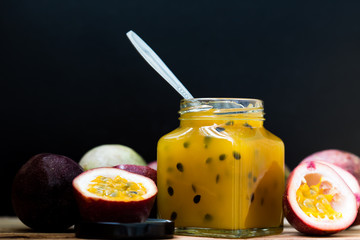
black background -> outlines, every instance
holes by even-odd
[[[181,97],[139,56],[126,37],[126,31],[134,30],[154,49],[195,97],[243,97],[264,99],[265,104],[266,128],[283,139],[286,147],[286,162],[292,169],[303,158],[313,152],[329,148],[337,148],[360,154],[359,142],[360,130],[358,126],[359,119],[360,57],[360,2],[340,1],[307,2],[303,1],[143,1],[132,0],[112,1],[75,0],[69,1],[19,1],[1,0],[0,5],[0,26],[1,132],[2,144],[0,176],[2,187],[0,215],[11,215],[10,188],[15,173],[31,156],[43,152],[62,154],[78,161],[86,151],[101,144],[118,143],[132,147],[149,162],[156,159],[156,144],[160,137],[178,126],[177,113]]]

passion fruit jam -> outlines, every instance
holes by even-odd
[[[284,191],[284,145],[282,141],[263,127],[264,116],[262,101],[254,99],[192,99],[182,100],[180,114],[180,127],[160,138],[158,145],[158,214],[162,218],[175,220],[176,234],[188,235],[231,238],[248,237],[281,233],[283,221],[282,204],[282,195]]]
[[[97,176],[88,186],[88,191],[99,196],[105,197],[109,199],[127,201],[134,201],[143,199],[143,195],[146,193],[146,189],[141,183],[137,183],[129,181],[119,176],[113,178],[101,176]]]

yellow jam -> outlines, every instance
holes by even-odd
[[[242,229],[282,227],[283,216],[282,211],[282,195],[284,191],[284,146],[282,141],[264,128],[262,114],[252,113],[247,114],[248,110],[239,113],[217,114],[217,109],[206,110],[183,113],[180,118],[180,127],[162,137],[158,143],[158,210],[160,218],[173,219],[177,228],[185,228],[189,227],[234,230]]]
[[[88,191],[99,196],[106,197],[113,200],[129,201],[140,200],[144,198],[142,197],[146,192],[146,188],[140,183],[131,182],[119,176],[112,178],[102,176],[98,176],[90,183],[88,187]]]
[[[331,204],[333,200],[334,196],[327,188],[325,190],[322,186],[330,184],[327,182],[323,182],[320,180],[319,184],[309,186],[307,183],[303,182],[299,188],[296,193],[298,203],[300,207],[308,216],[318,218],[326,218],[334,220],[342,217],[341,213],[334,210]],[[326,191],[329,192],[327,195]]]

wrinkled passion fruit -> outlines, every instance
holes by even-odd
[[[293,170],[288,180],[283,200],[284,210],[285,217],[292,226],[300,232],[311,235],[326,235],[336,233],[349,227],[355,220],[357,213],[357,204],[356,199],[351,190],[342,178],[329,166],[318,162],[309,162],[301,164]]]
[[[65,156],[47,153],[43,153],[34,156],[23,165],[19,170],[14,179],[12,189],[12,202],[15,213],[24,224],[37,231],[53,232],[58,231],[63,231],[70,227],[77,221],[78,215],[77,205],[73,194],[72,183],[73,179],[83,171],[79,165],[71,159]]]
[[[155,200],[157,192],[157,187],[153,180],[147,177],[116,168],[97,168],[84,172],[74,179],[73,186],[81,217],[83,221],[98,222],[119,222],[123,223],[132,222],[144,222],[148,217]]]

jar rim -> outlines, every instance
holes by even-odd
[[[263,103],[263,100],[255,98],[239,98],[233,97],[235,98],[229,97],[205,97],[201,98],[198,98],[182,99],[181,102],[190,101],[194,102],[195,101],[205,101],[216,100],[221,101],[219,100],[224,100],[228,101],[229,100],[246,101],[250,101],[259,102]]]
[[[254,117],[258,117],[262,118],[264,113],[263,101],[259,99],[247,98],[193,98],[191,99],[182,99],[180,103],[180,109],[179,114],[181,115],[192,112],[206,112],[212,109],[212,114],[219,116],[219,115],[228,116],[235,116],[241,114],[253,115]],[[201,117],[209,117],[205,115]]]
[[[263,102],[261,99],[249,98],[192,98],[190,99],[182,99],[180,102],[180,108],[183,109],[183,108],[197,106],[205,104],[205,105],[209,104],[215,107],[213,104],[217,103],[222,104],[222,103],[226,103],[229,105],[218,105],[221,106],[227,106],[227,108],[263,108]],[[230,105],[233,104],[232,106]]]

